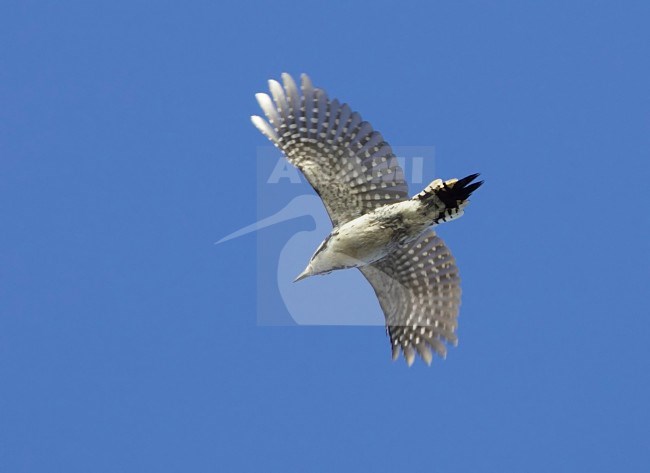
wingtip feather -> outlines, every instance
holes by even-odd
[[[399,358],[400,350],[399,345],[396,344],[392,346],[392,360],[395,361]]]
[[[268,122],[261,117],[256,115],[251,116],[251,121],[256,128],[261,132],[269,139],[275,143],[278,139],[277,133],[275,131]]]
[[[409,368],[413,365],[415,358],[415,351],[411,345],[408,345],[403,347],[404,357]]]
[[[431,366],[431,364],[433,360],[433,356],[429,347],[423,342],[416,345],[416,348],[419,354],[428,366]]]
[[[303,73],[302,73],[300,77],[301,79],[301,84],[303,91],[311,90],[315,90],[314,89],[312,82],[310,78],[307,74]]]

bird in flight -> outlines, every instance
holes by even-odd
[[[315,88],[307,75],[301,75],[301,93],[291,75],[283,73],[281,83],[269,80],[270,95],[259,93],[256,98],[267,119],[257,116],[251,117],[253,123],[304,175],[321,199],[332,222],[333,229],[316,250],[305,269],[295,280],[348,268],[359,268],[374,290],[384,313],[394,361],[402,352],[409,367],[413,364],[417,352],[429,366],[433,360],[432,350],[444,359],[447,344],[457,345],[456,327],[461,295],[459,272],[451,252],[430,227],[461,217],[471,195],[484,181],[476,181],[477,173],[461,179],[435,180],[419,193],[410,198],[404,175],[390,146],[383,137],[346,104],[329,98],[324,90]]]

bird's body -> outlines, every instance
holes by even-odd
[[[471,194],[483,182],[473,182],[477,174],[444,182],[438,179],[412,198],[408,198],[407,187],[401,170],[390,147],[376,131],[346,104],[330,101],[323,90],[313,88],[308,76],[302,75],[302,96],[290,75],[283,74],[284,88],[276,81],[269,82],[273,100],[265,94],[257,94],[257,98],[269,121],[256,116],[252,117],[253,122],[305,175],[323,201],[333,223],[333,230],[317,249],[306,268],[295,280],[340,269],[358,267],[373,287],[385,315],[394,357],[402,350],[409,365],[413,362],[416,350],[428,364],[432,361],[431,348],[444,358],[446,351],[443,341],[456,343],[455,333],[460,296],[459,277],[453,258],[443,242],[428,228],[461,216]]]
[[[416,239],[428,228],[437,224],[437,220],[447,207],[442,200],[438,199],[432,204],[428,204],[418,195],[411,199],[379,207],[332,230],[313,255],[307,267],[296,280],[302,279],[308,276],[328,273],[334,270],[365,266],[376,262],[395,252],[397,248]],[[456,179],[444,183],[448,186],[454,186]],[[461,210],[452,218],[456,218],[462,214]],[[427,196],[435,200],[435,194]]]

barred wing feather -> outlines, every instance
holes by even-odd
[[[443,358],[447,355],[444,341],[456,345],[457,339],[455,334],[461,294],[459,273],[455,261],[446,245],[433,231],[427,230],[416,240],[399,248],[396,252],[373,264],[359,268],[374,289],[386,319],[387,330],[391,343],[393,359],[397,359],[401,349],[409,366],[413,363],[416,351],[429,365],[432,360],[431,349]]]
[[[347,222],[381,206],[408,199],[408,189],[402,171],[389,144],[385,142],[381,134],[376,131],[346,104],[340,104],[336,99],[330,100],[324,91],[313,87],[309,78],[304,73],[301,77],[301,94],[291,76],[285,73],[282,77],[283,85],[273,80],[269,82],[271,96],[262,93],[255,95],[267,119],[257,116],[252,117],[253,124],[283,152],[291,163],[298,167],[321,198],[334,226]]]

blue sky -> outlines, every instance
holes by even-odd
[[[49,2],[7,1],[0,6],[0,468],[1,472],[408,471],[646,472],[650,461],[650,365],[648,180],[650,176],[650,7],[647,2],[256,2]],[[431,367],[390,362],[388,342],[381,327],[262,327],[257,320],[256,248],[265,231],[215,246],[212,242],[256,220],[257,148],[267,143],[248,119],[259,110],[253,96],[282,72],[309,73],[317,86],[352,104],[395,146],[435,146],[435,175],[448,178],[480,171],[486,182],[462,219],[439,230],[460,264],[464,293],[457,349]],[[307,218],[291,222],[288,232],[311,228]],[[359,279],[359,291],[372,290]]]

